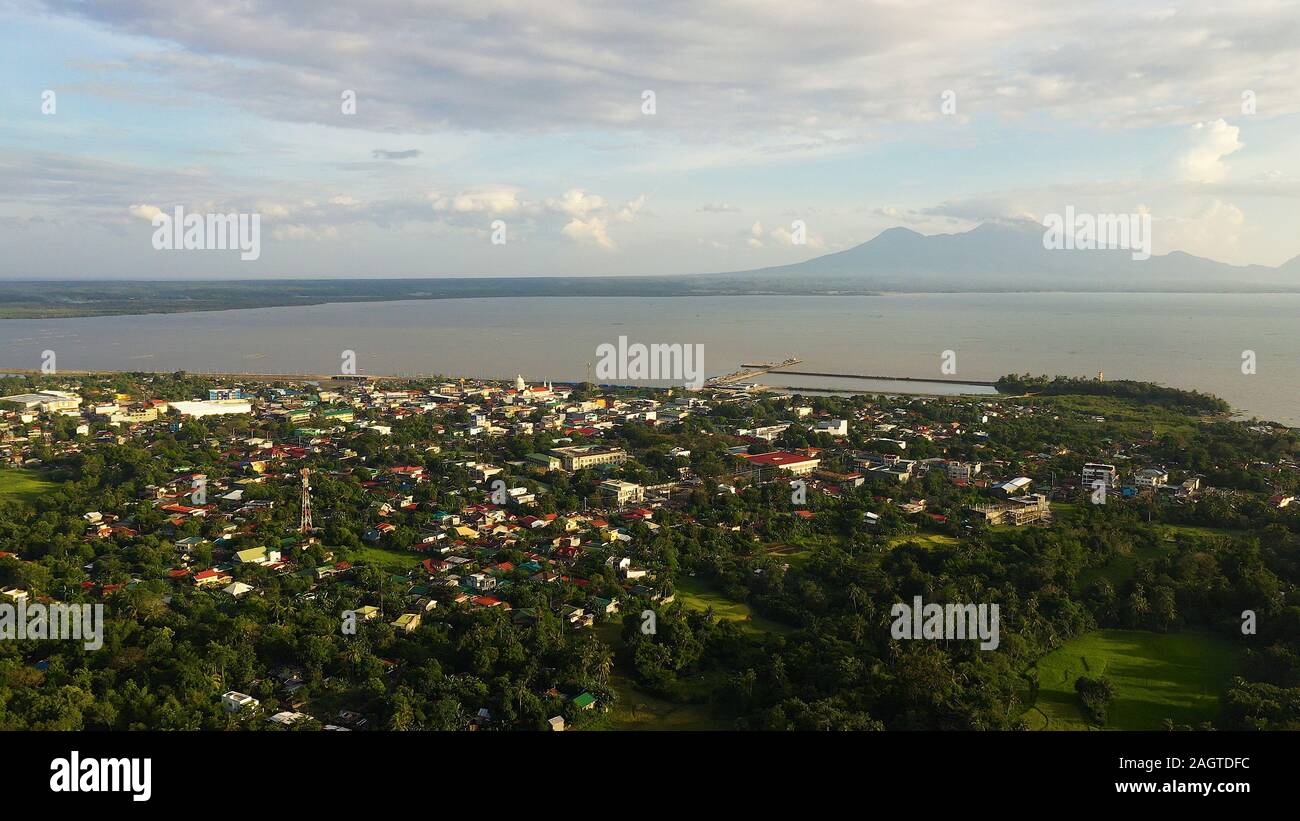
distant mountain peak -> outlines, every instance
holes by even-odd
[[[986,221],[965,232],[925,235],[904,226],[889,227],[867,242],[798,263],[730,274],[756,278],[795,276],[888,291],[929,290],[1144,290],[1232,290],[1273,288],[1300,289],[1300,255],[1279,268],[1264,266],[1234,266],[1179,251],[1143,259],[1133,259],[1133,251],[1117,249],[1079,250],[1054,250],[1043,247],[1043,226],[1031,219]]]

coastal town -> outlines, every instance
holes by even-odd
[[[208,610],[215,625],[194,639],[245,649],[204,670],[175,719],[179,727],[530,729],[650,727],[679,701],[703,713],[691,692],[735,666],[720,661],[698,675],[692,660],[649,660],[657,641],[680,641],[674,618],[698,631],[723,630],[716,653],[744,658],[729,642],[757,647],[816,627],[831,606],[817,585],[795,581],[835,551],[837,559],[887,569],[905,557],[947,578],[974,543],[1006,551],[1030,534],[1119,517],[1126,524],[1167,522],[1156,538],[1173,543],[1181,530],[1275,526],[1294,535],[1300,513],[1295,433],[1277,424],[1227,421],[1211,413],[1146,412],[1117,400],[1083,396],[792,396],[713,386],[699,391],[473,379],[379,380],[343,375],[327,380],[213,380],[188,373],[6,378],[16,390],[0,398],[0,496],[12,525],[0,534],[0,602],[104,602],[112,620],[137,619],[140,625],[110,627],[112,652],[135,654],[138,641],[173,643],[177,620]],[[550,637],[521,678],[493,679],[507,632]],[[1084,561],[1111,606],[1123,611],[1123,578],[1107,569],[1137,560],[1121,550]],[[17,658],[33,675],[66,676],[68,661],[33,642]],[[1195,442],[1200,430],[1224,430],[1253,446],[1234,451]],[[420,677],[437,678],[436,710],[408,706]],[[291,622],[333,643],[330,650],[281,634]],[[123,726],[121,719],[101,716],[79,726]],[[787,598],[821,617],[800,615]],[[859,589],[851,609],[866,610]]]

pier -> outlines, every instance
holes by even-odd
[[[716,387],[747,380],[778,369],[798,364],[803,361],[796,357],[791,357],[780,362],[774,363],[758,363],[742,364],[740,370],[722,376],[711,378],[705,382],[705,387]]]
[[[773,372],[790,375],[867,380],[879,380],[886,381],[942,383],[977,386],[996,387],[996,383],[992,381],[984,381],[939,377],[908,377],[873,375],[834,373],[814,372],[787,370],[779,366],[775,368],[769,368],[764,372]]]

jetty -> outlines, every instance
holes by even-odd
[[[705,381],[705,387],[718,387],[748,380],[772,371],[799,364],[802,360],[796,357],[790,357],[780,362],[756,363],[742,363],[741,369],[725,375],[711,378]]]
[[[942,383],[977,386],[996,387],[996,382],[940,377],[907,377],[855,374],[815,372],[788,370],[782,367],[768,368],[766,372],[778,372],[784,375],[790,375],[867,380],[876,380],[906,382]]]

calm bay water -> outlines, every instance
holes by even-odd
[[[1188,294],[1052,294],[935,294],[864,297],[508,298],[361,303],[184,314],[0,321],[0,368],[39,368],[42,350],[55,350],[61,369],[175,370],[280,373],[336,373],[342,350],[355,350],[359,372],[440,374],[503,378],[577,380],[585,377],[598,345],[627,336],[630,342],[703,343],[706,375],[729,373],[742,363],[800,356],[803,371],[939,378],[942,351],[957,353],[957,378],[989,381],[1012,371],[1141,379],[1218,394],[1247,414],[1300,426],[1300,294],[1232,295]],[[755,380],[767,384],[885,392],[890,384],[774,374]],[[1256,352],[1257,373],[1242,374],[1242,354]],[[906,389],[941,393],[943,386],[915,385]]]

